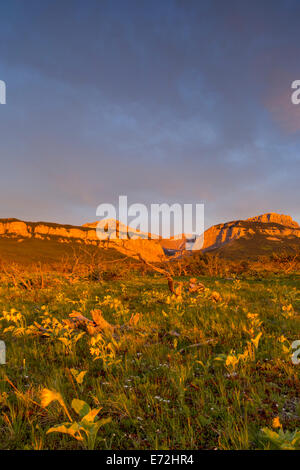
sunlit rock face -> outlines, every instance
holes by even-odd
[[[13,220],[8,220],[0,223],[0,234],[3,235],[10,235],[26,237],[30,237],[31,235],[31,228],[24,222],[12,219]]]
[[[300,238],[300,226],[290,216],[273,213],[268,213],[244,220],[233,221],[213,226],[206,230],[204,234],[204,240],[200,238],[194,243],[183,236],[181,240],[163,240],[162,245],[169,250],[179,251],[180,250],[200,250],[207,251],[217,249],[222,247],[234,240],[241,239],[249,239],[258,235],[262,236],[269,240],[279,241],[283,241],[290,237]]]
[[[34,222],[26,222],[15,219],[0,219],[0,238],[14,238],[20,241],[29,238],[48,241],[53,239],[61,243],[69,243],[73,241],[77,243],[82,243],[90,245],[97,245],[101,246],[101,242],[98,236],[96,229],[97,223],[93,224],[86,224],[86,226],[73,226],[50,223],[42,222],[32,223]],[[115,238],[110,241],[110,246],[125,254],[131,256],[142,255],[145,260],[150,261],[161,261],[165,255],[162,247],[157,240],[148,240],[145,233],[134,231],[133,233],[128,227],[129,235],[133,235],[132,239],[121,239]]]
[[[275,223],[289,227],[296,228],[300,228],[298,223],[292,219],[292,217],[288,215],[284,215],[273,213],[267,213],[262,215],[256,216],[252,218],[246,219],[249,221],[259,222],[266,223]]]
[[[117,221],[103,221],[103,226],[110,240],[110,245],[122,253],[126,253],[130,256],[134,256],[134,253],[139,253],[147,261],[161,261],[167,255],[182,253],[189,250],[199,250],[208,251],[224,247],[234,240],[243,239],[250,239],[259,236],[267,240],[279,241],[283,243],[287,240],[300,238],[300,227],[290,216],[273,213],[268,213],[243,220],[233,221],[213,226],[204,232],[204,236],[192,239],[184,235],[168,240],[157,240],[148,233],[140,232]],[[97,232],[97,222],[80,226],[73,226],[42,222],[26,222],[15,219],[0,219],[0,238],[13,238],[23,240],[27,238],[33,238],[46,240],[53,239],[61,243],[68,243],[73,242],[100,246],[104,241],[100,242]]]
[[[171,239],[162,239],[160,243],[168,255],[177,254],[195,250],[208,251],[223,248],[235,240],[256,240],[259,238],[260,247],[264,245],[264,241],[268,240],[281,242],[283,249],[287,241],[288,243],[290,239],[297,240],[297,246],[300,235],[300,226],[290,216],[273,213],[269,213],[242,220],[237,220],[212,226],[204,232],[204,236],[190,236],[183,234],[179,237]],[[255,247],[255,241],[251,245]]]
[[[290,216],[273,213],[268,213],[244,220],[234,221],[214,226],[205,231],[204,238],[203,250],[209,250],[219,248],[234,240],[241,238],[250,238],[256,235],[262,235],[266,237],[270,237],[279,239],[283,239],[289,237],[295,237],[300,238],[300,226]]]
[[[132,227],[128,226],[121,222],[117,220],[110,218],[111,219],[106,219],[96,222],[88,223],[83,225],[83,227],[92,228],[97,229],[98,233],[98,238],[106,239],[108,235],[110,239],[128,239],[132,240],[141,239],[158,239],[159,237],[136,229]]]

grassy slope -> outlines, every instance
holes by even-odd
[[[267,223],[243,221],[236,221],[235,226],[254,231],[254,235],[244,238],[237,239],[225,244],[220,249],[209,250],[227,258],[236,259],[252,259],[262,255],[269,255],[277,251],[282,251],[295,252],[300,250],[300,238],[294,237],[282,237],[280,241],[269,240],[267,236],[261,233],[261,229],[275,229],[279,231],[283,229],[283,226],[275,223]],[[62,243],[58,242],[56,236],[51,236],[50,240],[32,239],[25,239],[20,243],[17,238],[8,238],[0,237],[0,258],[12,262],[16,262],[22,264],[30,264],[39,262],[46,263],[58,263],[64,256],[72,256],[74,247],[79,246],[74,239],[70,239],[70,243]],[[166,248],[175,249],[182,245],[182,240],[160,240],[161,245]],[[59,227],[67,229],[74,228],[80,228],[74,226],[40,222],[26,222],[32,229],[39,224],[45,224],[51,227]],[[104,259],[110,259],[119,258],[120,254],[114,249],[102,250]],[[0,219],[0,222],[16,221],[19,219]],[[83,230],[89,230],[89,228],[79,227]],[[234,222],[229,222],[225,225],[230,225]],[[220,223],[220,228],[224,225]]]
[[[66,257],[72,257],[74,254],[74,249],[76,253],[80,253],[80,245],[71,239],[69,243],[61,243],[56,240],[54,236],[50,240],[32,239],[26,239],[0,238],[0,259],[11,262],[15,262],[24,265],[29,265],[40,262],[42,263],[49,264],[53,263],[56,264],[61,262]],[[122,258],[124,255],[113,248],[108,249],[102,249],[101,254],[105,260],[109,260]],[[84,245],[86,251],[92,251],[96,249],[93,245]]]
[[[300,337],[299,314],[284,318],[282,306],[292,304],[296,312],[300,310],[299,277],[292,276],[261,281],[246,280],[240,281],[205,278],[201,279],[209,290],[196,296],[185,294],[180,302],[170,298],[164,281],[155,277],[129,279],[121,283],[95,283],[79,282],[71,285],[56,277],[48,288],[31,291],[2,286],[0,292],[0,312],[14,308],[23,314],[28,325],[42,317],[46,313],[47,317],[66,318],[72,310],[80,311],[89,317],[93,307],[101,308],[106,319],[115,324],[122,324],[128,321],[132,313],[141,313],[136,329],[124,331],[119,338],[115,361],[105,369],[101,360],[93,361],[90,354],[87,334],[66,354],[65,347],[59,340],[25,337],[14,338],[2,329],[10,323],[1,321],[0,337],[7,342],[7,365],[0,367],[0,449],[34,448],[55,449],[80,449],[82,444],[68,436],[45,433],[51,426],[65,421],[66,417],[57,403],[53,403],[46,409],[39,407],[39,392],[44,387],[60,391],[69,407],[72,398],[79,397],[94,407],[103,407],[99,415],[112,418],[112,422],[100,431],[95,448],[114,449],[244,449],[262,447],[258,431],[265,426],[271,427],[273,418],[279,415],[285,429],[299,428],[299,367],[292,364],[290,354],[285,352],[278,338],[283,334],[287,339],[286,346]],[[257,314],[263,325],[253,329],[263,333],[255,358],[238,365],[234,374],[221,362],[213,360],[220,353],[229,354],[231,350],[242,353],[251,337],[251,321],[247,316],[248,312]],[[88,371],[82,386],[73,382],[69,368]],[[206,345],[192,348],[180,353],[180,349],[207,340],[214,340]],[[221,300],[215,303],[211,297],[212,290],[221,293]],[[17,393],[5,379],[6,374],[17,389]],[[112,300],[103,301],[108,294]]]
[[[245,259],[252,259],[258,256],[269,255],[274,252],[283,251],[291,252],[292,253],[300,250],[300,238],[289,236],[290,237],[280,235],[280,231],[284,229],[282,225],[274,223],[267,223],[243,221],[235,222],[237,227],[246,229],[255,233],[246,237],[233,240],[219,248],[220,249],[210,250],[223,256],[228,258]],[[279,234],[274,236],[280,240],[269,240],[270,235],[265,235],[260,231],[264,229],[275,229]]]
[[[264,236],[260,234],[255,234],[254,236],[247,238],[241,238],[230,242],[217,250],[212,250],[213,252],[218,253],[222,256],[234,259],[252,259],[258,256],[270,255],[277,252],[286,252],[295,253],[300,250],[300,239],[295,237],[293,238],[284,238],[279,241],[269,240]]]

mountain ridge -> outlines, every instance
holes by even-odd
[[[272,213],[266,213],[264,214],[246,219],[246,221],[250,221],[268,223],[278,223],[278,224],[290,227],[296,228],[300,228],[299,224],[297,222],[293,220],[291,216],[282,214]]]
[[[239,250],[244,250],[246,255],[247,250],[251,245],[251,251],[264,252],[264,245],[270,249],[292,245],[300,248],[300,225],[288,215],[273,213],[266,213],[243,220],[236,220],[215,225],[207,229],[204,234],[204,242],[201,251],[218,251],[223,252],[234,251],[238,243]],[[70,243],[71,241],[99,246],[104,242],[98,239],[96,228],[98,222],[78,226],[48,222],[27,222],[13,218],[0,219],[0,238],[4,239],[9,238],[22,240],[28,238],[44,240],[55,240],[61,243]],[[121,230],[130,235],[127,239],[113,239],[113,246],[122,253],[135,252],[139,253],[149,260],[158,261],[165,255],[174,254],[179,251],[183,253],[186,249],[188,240],[186,236],[165,240],[152,237],[149,241],[146,236],[151,234],[144,233],[116,221],[117,233]],[[101,221],[102,229],[108,221]],[[110,231],[114,225],[114,221],[110,221]]]

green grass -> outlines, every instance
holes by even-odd
[[[20,264],[22,266],[32,266],[35,264],[40,264],[54,266],[61,264],[63,259],[70,260],[74,260],[74,253],[81,257],[85,257],[87,262],[98,248],[92,245],[81,245],[71,238],[68,243],[60,243],[55,236],[48,236],[49,240],[32,238],[0,238],[0,260],[7,262]],[[115,249],[110,247],[109,249],[100,249],[98,257],[104,261],[108,261],[125,257]]]
[[[275,253],[280,253],[284,251],[291,254],[299,252],[300,244],[300,238],[293,236],[289,237],[277,235],[278,240],[270,240],[263,234],[256,232],[254,235],[243,238],[234,239],[220,248],[214,251],[223,257],[231,259],[255,259],[261,256],[269,256]]]
[[[17,337],[10,332],[4,333],[4,329],[13,323],[6,320],[0,321],[0,339],[5,340],[7,347],[7,364],[0,367],[0,449],[81,449],[83,444],[69,436],[55,433],[46,435],[48,428],[66,421],[66,416],[58,403],[53,402],[46,408],[40,407],[40,393],[43,388],[55,390],[62,395],[74,420],[70,405],[73,398],[83,399],[93,408],[102,407],[98,417],[111,418],[111,422],[100,429],[96,442],[96,449],[245,449],[268,448],[269,444],[263,441],[260,430],[265,427],[272,428],[272,420],[278,416],[285,431],[300,428],[300,393],[299,366],[292,364],[290,344],[300,338],[300,308],[299,279],[296,275],[262,280],[228,280],[205,277],[199,279],[208,289],[198,294],[190,294],[185,290],[181,299],[170,296],[165,280],[155,276],[131,277],[126,280],[111,282],[68,282],[58,275],[48,279],[45,289],[24,289],[3,284],[0,289],[0,313],[14,308],[24,316],[27,327],[43,317],[65,319],[74,310],[90,318],[92,309],[101,309],[105,319],[113,325],[127,324],[133,315],[139,313],[137,325],[117,331],[114,341],[108,336],[104,336],[104,345],[114,344],[111,358],[105,348],[101,359],[94,361],[90,351],[90,336],[86,334],[68,350],[58,338],[25,335]],[[257,351],[252,347],[253,356],[241,362],[233,369],[215,358],[221,355],[242,354],[258,333],[262,333]],[[82,384],[77,384],[70,372],[71,368],[87,372]],[[292,304],[291,314],[286,314],[282,307]],[[215,290],[222,297],[214,302],[212,295]],[[257,324],[249,315],[258,314]],[[278,340],[282,335],[287,339],[283,343]]]

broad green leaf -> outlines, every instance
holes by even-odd
[[[61,404],[65,405],[62,397],[61,394],[55,391],[52,391],[46,388],[42,390],[41,395],[41,405],[42,407],[46,407],[53,401],[57,401]]]
[[[66,414],[70,421],[72,421],[72,419],[70,415],[63,399],[60,393],[55,391],[52,391],[46,388],[42,390],[41,395],[41,405],[42,407],[46,407],[53,401],[58,401],[64,410]]]
[[[111,422],[111,418],[104,418],[102,419],[97,421],[93,424],[94,430],[94,432],[98,432],[98,431],[100,428],[101,427],[110,422]]]
[[[82,384],[85,376],[87,372],[87,371],[78,372],[76,369],[72,369],[70,370],[73,376],[78,384]]]
[[[100,412],[101,408],[97,408],[99,409],[93,409],[85,415],[84,416],[82,420],[82,421],[93,422],[98,413]]]
[[[78,384],[82,384],[85,376],[87,373],[87,371],[83,371],[81,372],[80,372],[76,378],[76,380]]]
[[[79,423],[63,423],[63,424],[55,426],[51,428],[47,431],[47,435],[49,433],[58,432],[70,435],[71,436],[80,441],[84,440],[80,434],[80,428],[78,424]]]
[[[81,418],[82,418],[89,413],[90,413],[91,409],[87,403],[85,401],[77,399],[73,399],[71,406],[73,406],[72,407],[80,417]]]

